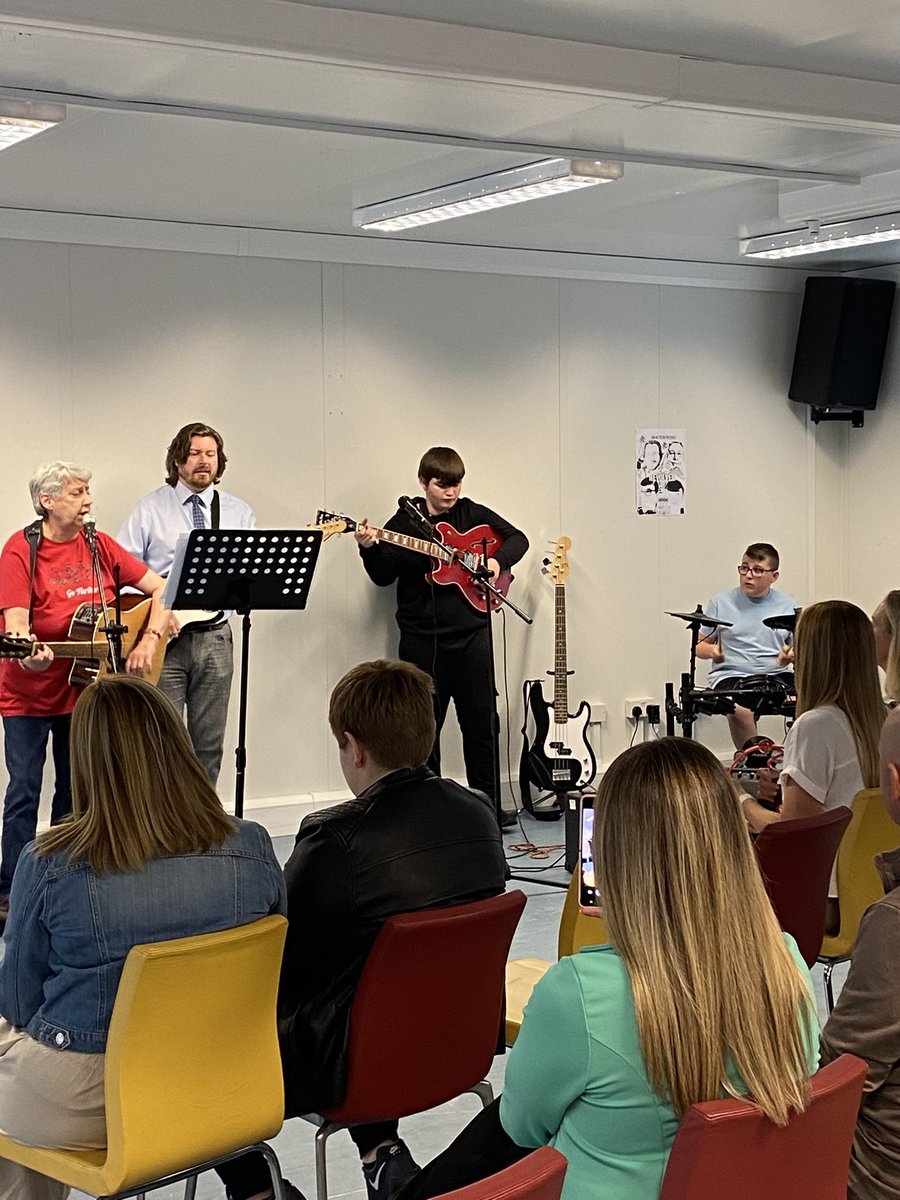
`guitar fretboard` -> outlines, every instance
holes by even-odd
[[[439,543],[425,539],[421,539],[391,530],[369,527],[369,531],[375,535],[378,540],[382,540],[426,555],[446,563],[452,562],[454,557],[453,551]]]
[[[567,679],[566,622],[565,587],[558,583],[555,587],[555,659],[554,682],[554,716],[556,724],[565,724],[568,719]]]
[[[105,637],[101,640],[95,641],[41,642],[37,644],[50,649],[56,658],[76,658],[103,659],[108,656],[109,647]]]

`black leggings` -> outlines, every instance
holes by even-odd
[[[530,1149],[522,1148],[511,1140],[499,1121],[499,1098],[482,1110],[462,1131],[446,1150],[426,1166],[397,1193],[394,1200],[426,1200],[469,1185],[492,1175],[531,1153]]]
[[[242,1200],[268,1190],[271,1185],[271,1178],[264,1157],[255,1151],[234,1159],[216,1168],[217,1173],[227,1188],[233,1200]],[[398,1136],[398,1121],[391,1121],[372,1124],[349,1126],[348,1130],[361,1158],[383,1142],[396,1140]]]

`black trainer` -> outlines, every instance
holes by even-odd
[[[406,1145],[401,1139],[389,1146],[378,1147],[375,1162],[361,1165],[366,1183],[368,1200],[390,1200],[420,1169],[413,1159]]]

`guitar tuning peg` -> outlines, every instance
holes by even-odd
[[[542,560],[545,567],[549,565],[551,561],[550,557],[546,557]]]

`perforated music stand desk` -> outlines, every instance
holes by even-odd
[[[236,761],[235,816],[242,817],[246,766],[246,724],[250,618],[251,609],[288,610],[305,609],[323,535],[321,530],[250,530],[197,529],[190,531],[183,553],[179,544],[169,581],[176,590],[170,605],[172,609],[235,610],[242,615],[242,639],[238,744],[235,751]]]

